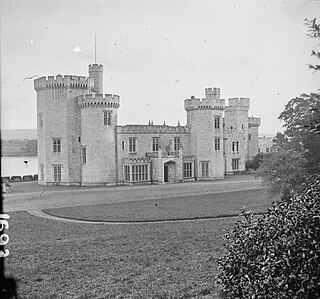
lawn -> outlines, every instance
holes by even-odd
[[[6,268],[6,276],[12,275],[17,278],[20,296],[27,299],[66,298],[80,299],[109,298],[219,298],[216,282],[217,268],[217,260],[223,253],[223,245],[222,238],[225,228],[233,226],[237,218],[200,220],[185,222],[146,223],[130,225],[114,225],[69,223],[34,217],[25,212],[12,212],[9,230],[10,241],[6,247],[10,250],[10,256],[5,258]],[[163,199],[156,201],[159,206],[155,207],[153,200],[138,202],[58,209],[51,209],[52,213],[66,216],[68,214],[82,218],[102,218],[108,210],[109,215],[102,219],[120,219],[124,220],[149,219],[157,217],[170,218],[181,218],[208,213],[237,212],[244,202],[251,208],[261,211],[266,209],[269,200],[261,190],[255,190],[258,194],[251,191],[222,194],[189,197],[170,199]],[[157,208],[162,206],[163,210],[159,215]],[[232,196],[238,193],[238,199]],[[209,211],[210,206],[215,207]]]
[[[266,189],[259,189],[255,190],[251,190],[214,194],[207,194],[195,196],[186,196],[148,200],[103,204],[87,206],[79,206],[67,208],[63,208],[47,209],[43,211],[48,214],[56,216],[76,219],[100,221],[128,222],[143,221],[155,221],[185,219],[210,218],[221,216],[238,215],[243,207],[255,213],[266,212],[270,204],[276,198],[270,198]]]

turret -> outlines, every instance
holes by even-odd
[[[101,94],[103,93],[103,65],[99,64],[93,64],[89,65],[89,77],[92,78],[93,82],[93,86],[92,91],[96,93]]]
[[[223,164],[223,113],[225,106],[225,101],[220,98],[220,88],[205,88],[205,98],[200,99],[193,96],[190,98],[185,100],[185,109],[187,112],[187,127],[190,128],[190,143],[189,145],[191,154],[195,156],[195,176],[199,179],[209,179],[222,178],[224,173]]]
[[[119,96],[108,94],[86,94],[78,97],[78,103],[81,110],[81,136],[82,156],[86,158],[82,158],[82,185],[99,184],[116,184],[117,180],[116,165],[116,135],[117,113],[120,103]]]
[[[37,113],[38,123],[37,127],[39,174],[39,184],[79,184],[81,176],[80,171],[80,125],[79,121],[80,117],[80,110],[78,103],[77,96],[87,94],[92,86],[92,80],[84,76],[67,75],[63,76],[59,74],[56,76],[40,77],[34,81],[34,88],[37,93]]]

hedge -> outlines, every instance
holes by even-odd
[[[226,253],[218,262],[220,271],[218,277],[225,298],[283,298],[297,299],[306,298],[320,298],[320,177],[308,181],[303,190],[300,194],[293,194],[289,200],[273,203],[265,216],[256,218],[252,215],[245,215],[244,219],[238,222],[232,230],[228,230],[225,236],[225,244]]]

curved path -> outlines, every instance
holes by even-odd
[[[47,214],[41,210],[34,210],[32,211],[27,211],[30,215],[47,219],[72,223],[85,224],[96,224],[121,225],[144,224],[167,223],[183,222],[198,221],[202,221],[218,219],[235,218],[239,218],[244,216],[238,215],[227,215],[198,218],[174,219],[147,221],[106,221],[85,220],[68,218],[64,217],[59,217]]]
[[[44,189],[48,187],[41,187],[34,182],[31,189],[30,185],[20,185],[21,190],[25,187],[25,192],[4,194],[3,207],[5,212],[26,211],[49,209],[56,208],[82,206],[87,206],[99,204],[114,203],[166,198],[171,198],[179,196],[185,196],[205,194],[211,194],[235,191],[259,189],[263,188],[261,180],[257,179],[252,175],[235,175],[233,176],[227,176],[224,180],[200,182],[193,182],[177,184],[124,186],[108,187],[87,188],[76,189],[65,187],[62,190],[59,185],[57,189],[52,186],[48,186],[49,191]]]

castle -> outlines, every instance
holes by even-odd
[[[230,98],[226,107],[225,100],[220,98],[220,88],[206,88],[204,99],[192,97],[184,101],[187,118],[187,126],[156,125],[149,121],[148,125],[132,125],[118,126],[117,117],[120,100],[119,95],[103,94],[103,65],[93,63],[89,68],[89,77],[65,75],[42,77],[34,80],[34,87],[37,93],[37,120],[39,175],[39,184],[78,184],[83,185],[104,184],[111,185],[120,184],[182,182],[192,180],[211,180],[224,178],[225,174],[244,171],[246,160],[258,154],[258,128],[260,124],[260,118],[247,116],[251,100],[247,98]]]

